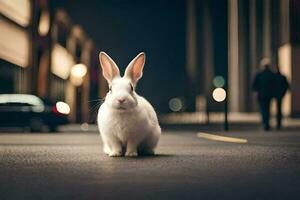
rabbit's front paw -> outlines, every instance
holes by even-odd
[[[134,157],[138,156],[138,154],[135,150],[135,152],[126,152],[126,154],[125,155],[129,157]]]
[[[109,153],[109,156],[112,157],[118,157],[122,156],[122,152],[118,151],[113,151]]]
[[[108,146],[106,145],[105,144],[103,150],[105,154],[109,155],[110,154],[110,150]]]

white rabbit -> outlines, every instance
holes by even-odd
[[[145,54],[143,53],[138,54],[129,64],[126,69],[123,77],[120,76],[119,69],[114,61],[104,52],[100,52],[99,58],[102,69],[103,75],[108,82],[109,86],[109,91],[106,96],[104,102],[99,109],[97,120],[100,133],[103,143],[103,151],[110,156],[124,156],[137,156],[138,154],[153,155],[161,134],[161,131],[155,111],[149,102],[135,92],[135,88],[138,81],[142,76],[145,62]]]

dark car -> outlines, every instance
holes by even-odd
[[[56,102],[55,104],[51,102],[33,95],[23,94],[0,94],[0,126],[9,127],[29,127],[31,131],[35,132],[38,131],[42,131],[43,126],[48,126],[50,131],[55,131],[58,125],[60,125],[68,123],[68,115],[70,111],[69,105],[64,102],[60,101]]]

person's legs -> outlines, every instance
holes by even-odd
[[[265,130],[270,130],[270,124],[269,126],[270,117],[270,101],[271,101],[270,99],[266,99],[265,102],[265,124],[264,122],[265,126]]]
[[[270,128],[269,122],[270,114],[270,99],[259,99],[260,108],[261,110],[262,120],[264,127],[265,130],[269,130]]]
[[[277,98],[276,100],[277,110],[276,118],[277,122],[276,127],[279,131],[281,128],[282,112],[281,106],[282,104],[282,98]]]

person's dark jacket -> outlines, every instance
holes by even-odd
[[[252,89],[258,93],[258,98],[261,99],[271,99],[271,98],[276,96],[277,92],[276,93],[277,88],[276,79],[275,73],[274,73],[269,69],[265,69],[258,73],[257,73],[255,77],[253,82]]]
[[[289,88],[289,84],[286,77],[280,73],[276,73],[275,76],[276,74],[277,87],[276,98],[283,98],[283,97],[286,93]]]

